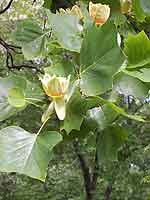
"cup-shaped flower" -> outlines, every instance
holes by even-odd
[[[61,8],[60,7],[59,11],[61,14],[65,14],[77,16],[81,19],[83,19],[83,15],[81,10],[79,6],[75,5],[70,9],[71,8],[69,8],[65,10]]]
[[[56,77],[55,75],[53,76],[48,75],[50,74],[46,74],[42,77],[44,78],[40,78],[41,82],[42,82],[43,88],[45,92],[47,95],[48,96],[52,98],[62,97],[63,96],[67,93],[70,81],[70,77],[69,75],[67,79],[64,77]]]
[[[93,20],[94,20],[96,25],[103,25],[108,19],[110,15],[110,9],[109,5],[104,5],[100,3],[94,4],[91,2],[89,2],[89,14]]]
[[[66,111],[66,96],[68,92],[70,80],[70,76],[67,77],[69,78],[62,77],[50,76],[49,74],[45,74],[42,79],[41,77],[40,79],[42,83],[43,87],[43,88],[47,96],[49,96],[51,99],[52,100],[51,105],[49,108],[49,111],[46,111],[45,116],[43,116],[43,120],[44,119],[51,115],[53,109],[55,109],[57,115],[60,120],[64,120]]]

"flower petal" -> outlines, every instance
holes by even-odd
[[[64,120],[66,112],[66,106],[64,97],[59,97],[61,98],[55,98],[54,101],[54,105],[56,113],[59,119],[60,120]]]

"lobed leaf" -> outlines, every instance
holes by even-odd
[[[7,172],[16,172],[22,174],[24,174],[37,179],[44,181],[46,177],[48,165],[49,161],[51,157],[51,151],[55,145],[56,145],[62,140],[62,136],[57,132],[53,131],[49,131],[41,135],[33,134],[30,133],[19,127],[15,126],[10,126],[0,130],[0,156],[1,154],[0,161],[0,171]]]

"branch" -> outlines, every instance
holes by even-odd
[[[32,5],[37,2],[36,1],[36,0],[33,0]]]
[[[105,194],[105,200],[110,200],[110,196],[112,192],[112,186],[113,185],[109,184],[106,189]]]
[[[2,14],[6,12],[10,7],[13,1],[14,0],[10,0],[8,4],[5,8],[0,11],[0,14]]]
[[[87,200],[92,200],[91,185],[91,176],[89,168],[87,165],[87,163],[86,163],[84,158],[82,154],[81,154],[79,150],[79,146],[78,141],[75,141],[73,144],[75,152],[78,158],[80,165],[83,175],[84,179],[84,183],[86,192]]]
[[[20,65],[15,65],[13,60],[13,56],[12,53],[18,54],[22,54],[23,53],[17,50],[19,50],[22,48],[18,46],[11,45],[7,43],[1,38],[0,39],[0,45],[5,49],[6,53],[6,65],[9,70],[15,69],[19,70],[23,68],[33,69],[37,72],[39,72],[43,74],[44,73],[43,70],[40,69],[40,66],[38,67],[30,63],[24,63]]]
[[[36,66],[28,64],[22,64],[20,65],[13,65],[12,68],[15,69],[19,70],[23,68],[33,69],[37,72],[42,73],[40,74],[44,74],[43,70],[42,70]]]
[[[93,169],[93,174],[91,184],[92,193],[93,192],[96,190],[97,180],[99,175],[98,171],[99,172],[98,158],[97,155],[97,151],[96,149],[95,156],[95,163],[94,161],[95,165],[94,170]]]

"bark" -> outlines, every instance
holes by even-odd
[[[106,189],[105,194],[105,198],[103,199],[107,200],[110,200],[110,196],[112,192],[112,186],[113,185],[109,184]]]
[[[80,151],[80,147],[78,141],[74,142],[74,149],[79,161],[80,167],[81,168],[84,180],[84,184],[86,195],[86,200],[93,200],[94,194],[96,189],[98,174],[98,167],[97,158],[97,154],[96,152],[95,161],[95,167],[92,174],[91,172],[90,174],[90,170],[87,163],[86,162],[84,157]]]
[[[79,149],[79,145],[77,141],[75,142],[74,143],[74,149],[79,161],[80,166],[82,171],[84,180],[84,184],[86,195],[86,200],[92,200],[91,184],[91,176],[89,168],[87,165],[87,164],[84,158]]]

